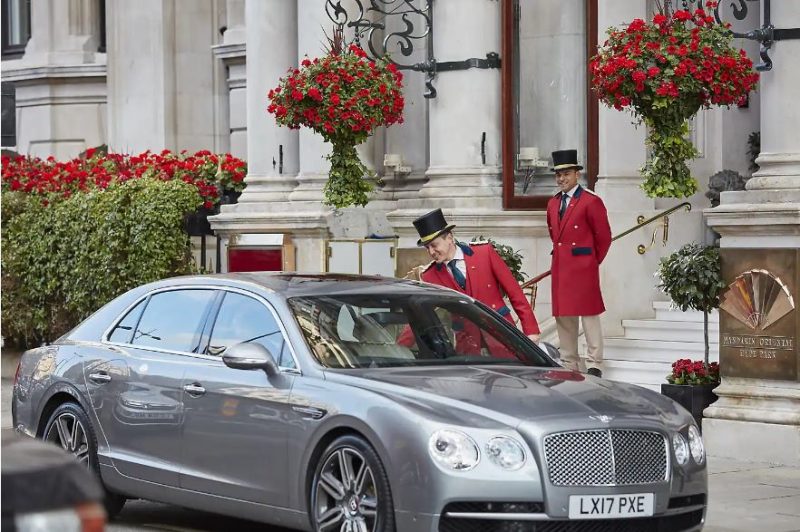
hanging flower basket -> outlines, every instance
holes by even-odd
[[[325,203],[339,208],[355,205],[366,205],[374,186],[371,180],[374,176],[358,157],[355,147],[366,140],[377,127],[401,123],[404,104],[402,93],[402,75],[393,64],[384,59],[371,61],[360,47],[353,45],[346,48],[336,46],[324,57],[311,60],[306,57],[298,69],[290,69],[288,75],[280,80],[278,87],[270,91],[268,112],[274,115],[278,124],[296,129],[302,126],[310,128],[332,144],[332,152],[326,157],[330,162],[329,178],[324,189]]]
[[[732,46],[733,37],[728,24],[719,24],[706,10],[698,9],[693,12],[682,10],[656,14],[651,24],[636,18],[624,29],[611,27],[608,31],[609,38],[590,61],[591,85],[604,105],[620,110],[628,110],[649,129],[646,142],[650,150],[648,160],[641,170],[644,178],[642,186],[649,197],[687,197],[697,192],[697,182],[691,175],[686,162],[697,156],[697,151],[688,138],[688,121],[701,109],[717,105],[727,107],[745,102],[749,92],[756,87],[758,76],[745,52]],[[716,2],[706,2],[706,9],[716,8]]]

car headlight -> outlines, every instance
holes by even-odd
[[[689,447],[687,442],[683,435],[679,433],[675,433],[672,439],[673,447],[676,459],[679,465],[683,466],[688,462],[689,456]]]
[[[697,464],[702,464],[705,458],[705,454],[703,441],[697,426],[691,425],[688,430],[688,436],[690,452],[692,457]]]
[[[464,471],[469,470],[475,467],[479,461],[479,449],[474,440],[464,433],[456,430],[443,429],[437,431],[430,437],[429,444],[429,452],[432,457],[441,464],[451,469],[459,471]]]
[[[486,445],[486,453],[491,462],[506,470],[516,470],[522,467],[526,459],[523,447],[514,439],[503,436],[498,436],[491,439]]]

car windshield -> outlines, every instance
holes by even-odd
[[[495,364],[515,364],[550,367],[556,365],[541,350],[499,316],[468,300],[446,295],[438,296],[411,294],[375,295],[371,294],[300,297],[290,298],[289,303],[314,355],[323,366],[330,368],[364,368],[410,366]]]

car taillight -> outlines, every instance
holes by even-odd
[[[103,532],[105,528],[106,515],[102,505],[93,502],[83,504],[73,508],[30,513],[19,515],[15,518],[16,532],[41,532],[48,531],[71,532]]]

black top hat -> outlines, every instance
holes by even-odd
[[[420,238],[417,243],[418,246],[423,246],[442,234],[450,231],[455,228],[455,225],[448,225],[440,208],[436,209],[414,220],[413,223],[419,234]]]
[[[573,168],[580,170],[584,168],[578,164],[577,155],[577,150],[572,149],[570,150],[561,150],[552,152],[553,167],[549,170],[554,171]]]

